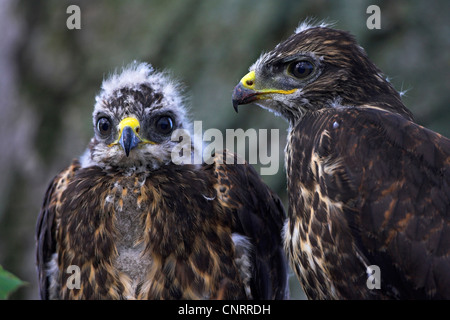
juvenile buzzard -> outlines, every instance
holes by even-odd
[[[217,155],[213,164],[176,165],[171,160],[171,152],[178,142],[170,140],[172,132],[177,129],[189,129],[185,105],[178,86],[167,74],[154,71],[149,65],[135,63],[105,80],[97,97],[93,115],[94,135],[84,155],[56,176],[47,190],[37,224],[37,260],[41,298],[46,299],[282,299],[287,297],[287,267],[280,234],[285,214],[279,198],[265,185],[250,165],[226,165],[226,153]],[[80,283],[78,288],[74,277],[77,267]]]

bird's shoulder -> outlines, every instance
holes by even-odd
[[[214,188],[218,194],[218,199],[223,206],[241,210],[243,209],[253,211],[258,214],[262,214],[261,218],[268,219],[278,228],[282,227],[283,221],[285,217],[285,211],[280,199],[276,193],[272,191],[268,185],[263,180],[252,166],[246,162],[240,160],[238,155],[226,151],[216,154],[211,168],[214,178]]]
[[[76,173],[80,168],[80,164],[78,160],[73,160],[73,162],[54,177],[49,184],[46,191],[38,218],[36,228],[36,232],[38,245],[44,245],[45,240],[48,240],[49,233],[53,233],[55,227],[53,224],[56,218],[56,214],[63,201],[62,197]]]
[[[217,199],[221,206],[231,209],[233,224],[232,232],[247,239],[251,246],[251,262],[252,266],[251,287],[253,297],[265,299],[284,299],[288,297],[287,276],[287,264],[285,258],[281,236],[282,230],[286,216],[282,202],[275,192],[268,187],[250,164],[238,160],[238,155],[225,151],[216,154],[214,160],[209,168],[214,176],[214,188],[217,193]]]
[[[50,294],[49,289],[48,276],[46,273],[47,265],[56,251],[56,233],[58,226],[60,215],[59,209],[63,200],[62,196],[73,177],[80,167],[78,160],[73,160],[71,164],[54,177],[47,188],[41,209],[38,216],[36,226],[36,261],[39,272],[38,276],[39,280],[40,294],[41,298],[48,298]]]
[[[448,174],[450,163],[450,139],[445,137],[410,120],[401,115],[384,110],[375,106],[366,105],[358,107],[344,107],[326,110],[309,114],[294,126],[290,134],[290,149],[296,148],[298,152],[302,150],[316,154],[319,159],[324,161],[334,157],[338,157],[349,166],[355,166],[354,170],[360,167],[372,168],[375,163],[385,163],[394,168],[401,164],[396,162],[399,158],[412,160],[417,166],[426,167],[440,174]]]

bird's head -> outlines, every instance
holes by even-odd
[[[307,112],[335,106],[336,101],[344,105],[359,105],[376,102],[379,107],[410,116],[410,112],[404,107],[399,94],[386,79],[378,68],[370,61],[362,47],[358,45],[354,37],[347,32],[330,28],[323,24],[319,26],[310,26],[302,23],[293,35],[276,46],[272,51],[262,54],[258,60],[249,68],[249,73],[244,76],[234,90],[233,95],[233,106],[237,112],[238,105],[254,102],[262,107],[270,110],[283,117],[291,123],[295,122]]]
[[[103,81],[100,93],[97,95],[93,115],[94,136],[81,160],[83,166],[120,167],[155,169],[170,162],[172,150],[177,143],[171,140],[171,136],[174,130],[179,129],[190,130],[190,124],[187,120],[186,110],[183,96],[180,93],[180,86],[170,78],[167,73],[157,72],[148,64],[134,62],[123,69],[121,73],[115,73]]]

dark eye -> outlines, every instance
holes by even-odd
[[[297,78],[302,79],[303,79],[309,76],[314,70],[314,65],[310,62],[306,60],[302,60],[304,61],[300,61],[292,63],[289,67],[289,72]]]
[[[110,134],[111,130],[111,126],[109,118],[103,117],[97,120],[97,128],[100,134],[106,136]]]
[[[156,127],[157,131],[163,134],[167,134],[171,132],[173,128],[173,121],[171,117],[165,116],[163,116],[159,118],[156,123]]]

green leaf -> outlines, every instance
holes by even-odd
[[[25,284],[25,282],[24,282],[17,277],[11,273],[3,269],[3,268],[0,264],[0,299],[7,299],[10,293],[11,293],[21,286]]]

